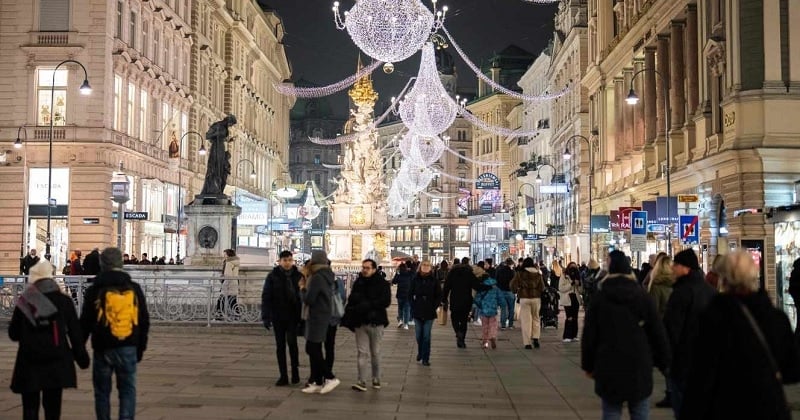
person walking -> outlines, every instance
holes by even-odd
[[[73,250],[73,257],[70,261],[70,272],[69,274],[74,276],[77,275],[83,275],[83,269],[81,259],[82,254],[81,250]]]
[[[384,330],[389,324],[387,310],[391,303],[391,289],[389,283],[376,274],[377,264],[373,259],[365,259],[362,263],[362,271],[351,287],[351,291],[342,320],[342,325],[354,332],[356,340],[358,379],[351,389],[363,392],[367,391],[367,375],[371,374],[372,388],[381,389],[381,374],[380,370],[381,350],[381,344]]]
[[[673,410],[677,419],[682,407],[684,391],[689,372],[689,365],[692,355],[692,351],[699,332],[698,324],[700,315],[706,308],[716,292],[704,279],[696,254],[692,249],[687,249],[676,254],[673,261],[672,270],[676,279],[663,318],[670,344],[673,358],[669,371],[670,389]]]
[[[509,258],[496,268],[496,276],[497,286],[501,293],[500,306],[501,309],[500,324],[501,329],[513,329],[514,324],[515,306],[516,296],[510,287],[510,283],[514,277],[515,273],[513,268],[514,264],[513,259]]]
[[[559,300],[559,305],[564,307],[565,317],[565,323],[563,335],[563,342],[567,343],[575,341],[578,341],[578,327],[579,301],[577,297],[577,284],[580,280],[579,277],[574,279],[570,276],[570,270],[559,270],[562,272],[558,282]],[[554,263],[553,273],[560,271],[555,268],[560,268],[560,264]],[[577,265],[572,272],[577,272]]]
[[[473,271],[482,286],[482,290],[477,293],[475,297],[475,305],[477,306],[482,326],[482,344],[484,349],[491,348],[496,349],[496,342],[498,326],[498,308],[500,305],[501,293],[497,286],[497,281],[481,268],[476,266]]]
[[[28,268],[29,282],[21,296],[17,299],[9,326],[8,334],[11,340],[19,343],[11,381],[11,391],[22,395],[23,420],[37,420],[41,402],[47,420],[60,418],[63,388],[77,388],[75,362],[82,369],[88,368],[90,364],[79,322],[72,299],[61,292],[59,287],[53,279],[54,267],[47,261],[40,261]]]
[[[100,273],[99,258],[99,248],[94,248],[85,258],[83,264],[83,275],[90,276],[95,276]]]
[[[672,259],[666,255],[662,255],[657,257],[649,274],[650,279],[647,290],[649,295],[654,301],[657,313],[662,323],[669,298],[672,292],[672,286],[674,282],[674,276],[672,270]],[[662,400],[656,403],[656,407],[661,408],[671,408],[671,391],[669,378],[665,375],[666,383],[665,397]]]
[[[430,366],[431,334],[433,320],[437,318],[436,310],[439,306],[442,299],[442,290],[440,285],[433,275],[431,262],[427,260],[422,260],[419,265],[419,270],[413,278],[409,292],[409,295],[412,307],[412,315],[415,321],[415,332],[418,349],[416,360],[426,366]]]
[[[21,259],[20,269],[20,273],[24,275],[28,275],[31,267],[32,267],[40,261],[40,257],[37,254],[37,250],[33,247],[26,256]]]
[[[466,348],[465,340],[469,322],[468,320],[473,301],[473,291],[477,286],[477,278],[475,277],[469,264],[469,259],[465,257],[463,260],[453,265],[448,274],[443,291],[443,309],[448,309],[450,313],[452,326],[456,336],[458,348]]]
[[[589,307],[584,327],[581,351],[581,367],[595,382],[595,392],[602,400],[602,419],[621,419],[623,404],[627,403],[631,420],[645,420],[649,418],[649,398],[653,389],[652,371],[654,366],[665,372],[670,363],[670,352],[664,327],[659,318],[653,301],[639,285],[623,252],[613,251],[609,253],[608,272],[602,288],[595,297],[593,304]]]
[[[296,267],[292,252],[285,250],[279,254],[279,265],[271,270],[264,282],[261,298],[261,316],[264,327],[268,330],[273,327],[276,345],[276,353],[279,375],[276,386],[286,386],[290,383],[287,370],[286,349],[288,345],[291,367],[291,383],[297,385],[300,381],[297,337],[301,316],[301,301],[299,285],[303,276]]]
[[[398,320],[397,328],[401,328],[408,329],[412,319],[411,314],[411,306],[409,300],[409,290],[414,273],[412,271],[413,264],[409,261],[399,265],[391,284],[396,285],[396,295],[398,310],[397,320]]]
[[[587,269],[582,278],[582,286],[581,290],[583,295],[583,301],[585,310],[590,305],[593,298],[597,291],[599,279],[600,265],[593,257],[587,265]]]
[[[224,255],[222,270],[222,278],[219,280],[221,284],[220,295],[217,301],[217,308],[218,320],[225,320],[236,317],[237,307],[237,298],[239,291],[239,281],[237,277],[239,274],[240,260],[233,249],[227,249],[223,251]]]
[[[330,324],[333,287],[335,280],[335,276],[329,265],[326,252],[321,250],[314,250],[309,261],[309,279],[300,279],[300,288],[303,304],[303,309],[305,324],[306,351],[309,357],[311,374],[309,383],[301,392],[326,394],[334,389],[339,385],[340,381],[329,372],[322,353],[323,344]]]
[[[335,361],[335,347],[337,331],[344,314],[344,310],[347,300],[347,295],[344,282],[341,278],[335,277],[332,294],[332,312],[324,344],[324,358],[327,370],[330,375],[328,379],[337,378],[333,372],[333,368]],[[338,307],[341,312],[338,313],[335,311],[337,299],[340,304]],[[385,282],[385,276],[381,277],[379,273],[375,274]]]
[[[440,283],[440,284],[443,289],[449,270],[449,265],[446,260],[442,260],[439,265],[435,273],[437,279]]]
[[[96,416],[98,420],[111,420],[110,399],[112,374],[116,374],[116,381],[119,394],[119,419],[133,419],[136,411],[136,381],[137,363],[141,362],[147,347],[150,322],[145,297],[139,284],[133,281],[128,273],[122,270],[122,252],[117,248],[110,247],[101,251],[99,260],[101,271],[91,286],[87,289],[81,312],[80,321],[85,343],[91,335],[93,352],[93,379]]]
[[[536,268],[532,258],[526,258],[522,264],[522,271],[517,272],[510,284],[510,289],[516,292],[520,302],[520,318],[522,338],[525,349],[540,348],[541,320],[540,314],[541,304],[541,297],[545,287],[541,272]]]
[[[788,291],[794,303],[796,318],[800,311],[797,307],[800,307],[800,257],[793,262],[793,268],[790,274]],[[800,336],[800,322],[797,322],[796,330],[795,331],[796,335]]]
[[[792,417],[783,386],[800,382],[800,353],[787,315],[773,306],[771,299],[759,286],[759,270],[748,251],[735,251],[723,256],[723,270],[718,271],[724,292],[713,297],[699,318],[696,340],[693,344],[692,362],[687,379],[685,398],[678,416],[680,420],[752,419],[771,420],[788,420]]]

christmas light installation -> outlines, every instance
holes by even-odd
[[[500,126],[490,125],[464,108],[463,108],[458,112],[462,117],[472,125],[488,132],[510,138],[532,136],[539,134],[540,130],[536,129],[530,130],[512,129]]]
[[[443,150],[453,155],[458,157],[459,159],[463,159],[464,161],[479,165],[486,166],[492,166],[496,167],[500,166],[504,166],[506,163],[498,161],[483,161],[470,158],[465,155],[461,155],[460,153],[454,150],[449,147],[447,147]]]
[[[281,95],[292,96],[299,98],[317,98],[331,95],[341,91],[353,85],[359,79],[370,74],[379,66],[384,63],[376,61],[365,67],[364,67],[354,74],[338,82],[326,86],[318,87],[297,87],[288,83],[281,83],[272,85]]]
[[[435,175],[433,171],[430,167],[420,167],[413,164],[407,160],[406,160],[401,163],[400,169],[395,180],[396,184],[401,188],[401,192],[406,192],[411,194],[415,194],[427,187],[434,177]]]
[[[399,105],[399,113],[405,126],[414,132],[427,136],[435,136],[447,130],[453,123],[457,115],[459,106],[448,94],[442,83],[437,68],[433,43],[428,42],[422,49],[422,56],[418,75],[411,90]]]
[[[425,136],[413,132],[409,132],[399,140],[398,147],[404,158],[409,161],[412,165],[422,167],[429,166],[439,160],[444,150],[447,146],[443,140],[437,136]]]
[[[358,0],[350,10],[340,14],[338,1],[333,4],[334,19],[337,29],[346,30],[353,41],[362,51],[374,59],[386,62],[383,70],[390,74],[394,68],[392,63],[403,61],[421,48],[431,35],[442,26],[448,8],[444,6],[440,12],[436,10],[437,0],[433,0],[433,13],[418,0]]]

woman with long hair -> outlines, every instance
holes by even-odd
[[[442,299],[442,289],[440,284],[433,274],[432,266],[429,260],[423,260],[419,265],[418,270],[411,282],[409,293],[409,299],[412,309],[412,314],[415,321],[415,334],[418,347],[417,356],[417,361],[422,363],[425,366],[430,366],[431,328],[432,330],[433,320],[437,318],[436,310],[439,306]]]
[[[675,277],[672,270],[672,259],[666,254],[660,255],[656,259],[648,276],[650,279],[647,286],[648,294],[653,298],[659,319],[662,322],[672,290],[672,286],[675,280]],[[657,408],[669,408],[672,406],[671,401],[671,391],[669,378],[665,374],[666,382],[665,398],[655,404]]]
[[[563,342],[568,343],[574,341],[579,341],[578,336],[578,317],[580,305],[577,296],[577,287],[581,278],[573,279],[567,270],[561,269],[560,264],[555,263],[553,267],[553,272],[557,272],[556,267],[561,273],[558,281],[559,301],[559,305],[564,307],[565,315],[565,324],[563,336]]]

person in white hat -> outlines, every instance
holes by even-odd
[[[9,329],[9,338],[19,343],[11,384],[12,391],[22,395],[23,419],[37,419],[40,405],[44,408],[46,418],[60,418],[63,388],[77,388],[75,362],[83,369],[89,368],[90,360],[86,350],[76,311],[71,298],[62,293],[58,285],[53,279],[54,268],[48,261],[42,260],[29,269],[29,284],[16,303]]]

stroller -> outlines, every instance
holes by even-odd
[[[553,327],[558,328],[558,314],[559,308],[558,304],[559,298],[558,290],[551,287],[546,287],[542,295],[542,303],[540,311],[541,323],[542,328]]]

